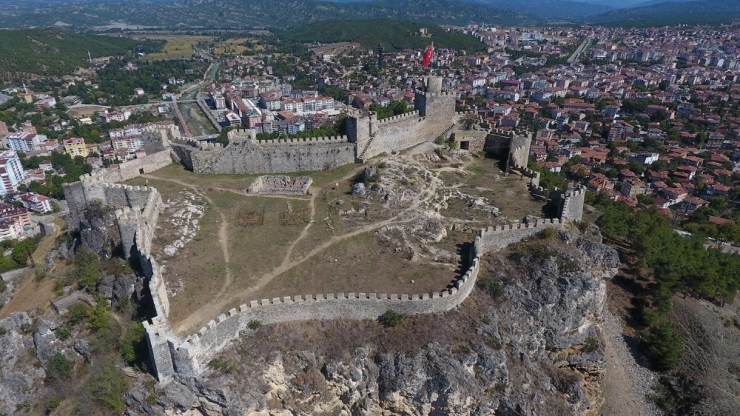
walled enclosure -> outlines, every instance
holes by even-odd
[[[161,195],[152,187],[134,187],[112,183],[132,178],[168,164],[170,152],[164,150],[151,155],[150,163],[133,161],[121,165],[116,169],[105,169],[93,175],[83,175],[80,181],[63,186],[70,208],[68,222],[71,230],[79,229],[89,207],[94,203],[116,208],[115,214],[126,259],[139,260],[153,299],[155,315],[144,323],[152,363],[159,382],[167,382],[177,375],[185,376],[199,374],[210,359],[240,335],[250,333],[249,323],[256,320],[264,324],[313,319],[374,319],[390,309],[406,314],[438,313],[450,310],[461,304],[472,291],[479,271],[480,257],[488,251],[500,249],[535,234],[545,228],[561,228],[567,221],[580,220],[583,207],[583,189],[562,193],[561,215],[558,219],[540,220],[535,223],[481,230],[471,250],[469,270],[440,292],[417,294],[340,293],[285,297],[252,301],[217,317],[196,333],[182,339],[173,332],[168,321],[169,304],[161,269],[151,254],[151,244],[162,204]],[[403,149],[448,133],[452,130],[454,97],[425,93],[417,103],[425,110],[394,118],[383,123],[377,121],[377,130],[372,125],[373,116],[359,117],[355,121],[368,120],[368,136],[355,136],[355,144],[346,138],[316,139],[254,143],[254,131],[232,131],[234,140],[226,149],[217,145],[188,142],[172,132],[162,132],[161,139],[164,148],[170,147],[177,158],[192,169],[208,164],[226,169],[267,169],[257,173],[272,173],[270,169],[297,168],[301,170],[321,170],[332,166],[317,166],[327,161],[314,155],[334,148],[338,155],[345,155],[344,146],[351,146],[354,163],[356,150],[361,148],[362,158],[384,152]],[[404,138],[403,126],[428,123],[428,116],[451,115],[448,119],[410,130],[425,137]],[[532,187],[536,188],[539,175],[522,167],[522,174],[532,177]],[[524,137],[519,144],[511,135],[511,150],[525,147]],[[264,157],[268,160],[251,165],[252,157]],[[178,143],[167,143],[168,138]]]
[[[481,255],[533,235],[544,228],[561,228],[569,218],[541,220],[533,224],[491,228],[481,231],[476,239],[470,254],[470,266],[463,276],[453,281],[451,285],[439,292],[416,294],[392,294],[358,293],[296,296],[253,301],[218,317],[194,335],[181,339],[173,332],[168,322],[169,304],[161,269],[151,254],[151,244],[162,203],[159,193],[151,187],[134,187],[106,182],[107,175],[84,175],[79,182],[65,186],[65,192],[70,204],[70,228],[79,227],[86,209],[95,202],[116,208],[116,217],[127,259],[138,259],[149,286],[155,308],[156,315],[144,323],[153,366],[160,382],[166,382],[176,375],[197,375],[211,358],[241,334],[249,334],[249,321],[257,320],[264,324],[301,320],[322,319],[375,319],[389,309],[406,314],[438,313],[447,311],[459,305],[472,291],[478,274]],[[578,211],[576,207],[583,200],[576,197],[571,203],[565,196],[566,213]]]

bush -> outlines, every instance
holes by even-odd
[[[1,278],[0,279],[0,293],[2,293],[6,290],[7,286],[6,282]]]
[[[47,406],[47,413],[50,413],[57,409],[61,403],[63,399],[63,397],[59,396],[54,396],[48,401]]]
[[[581,352],[588,353],[590,353],[596,351],[599,345],[598,339],[597,338],[592,336],[592,337],[587,338],[584,344],[581,348]]]
[[[546,228],[544,229],[538,233],[538,237],[541,239],[548,239],[552,238],[555,234],[555,230],[552,228]]]
[[[63,341],[67,339],[71,336],[71,328],[67,325],[63,325],[56,330],[56,334],[57,338]]]
[[[379,322],[383,325],[387,327],[394,327],[400,324],[404,320],[405,315],[392,310],[388,310],[383,314],[379,317]]]
[[[75,268],[74,275],[77,280],[80,287],[90,291],[95,288],[101,275],[101,271],[100,260],[96,254],[84,246],[81,246],[79,250],[75,253],[75,261],[74,259]]]
[[[90,308],[87,304],[83,303],[77,303],[70,308],[68,316],[68,323],[73,326],[83,322],[87,320],[89,314]]]
[[[102,370],[93,376],[90,382],[90,392],[95,403],[117,414],[122,414],[126,406],[123,400],[124,395],[128,389],[128,384],[125,376],[119,369],[115,368],[112,362],[109,362]]]
[[[256,331],[257,330],[262,326],[261,321],[257,320],[250,320],[248,323],[247,327],[252,330]]]
[[[679,361],[683,350],[683,340],[681,336],[675,332],[670,321],[663,319],[651,327],[646,338],[647,354],[656,369],[660,371],[667,371],[675,368]]]
[[[147,356],[148,351],[145,339],[145,331],[143,325],[137,321],[133,321],[121,341],[121,355],[123,359],[127,364],[132,365],[143,363]]]
[[[231,374],[234,370],[234,368],[230,361],[220,357],[216,357],[209,362],[208,365],[211,369],[222,372],[224,374]]]
[[[5,335],[7,332],[7,330],[3,327],[0,326],[0,336],[3,335]]]
[[[47,380],[52,381],[60,381],[69,379],[73,376],[74,368],[74,363],[68,359],[63,353],[56,353],[48,360]]]

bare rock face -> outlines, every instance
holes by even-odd
[[[80,224],[80,237],[81,243],[105,258],[109,258],[113,257],[115,250],[120,244],[120,237],[116,223],[115,215],[109,211],[101,208],[97,210],[88,210],[85,214],[84,219]]]
[[[599,382],[605,367],[599,324],[606,300],[605,279],[612,277],[620,263],[616,252],[590,236],[556,232],[551,237],[517,245],[483,258],[477,288],[458,309],[443,314],[406,317],[398,327],[387,328],[373,321],[354,322],[326,321],[263,326],[255,334],[245,335],[210,363],[206,371],[197,378],[177,379],[158,390],[156,403],[148,399],[141,381],[124,398],[132,410],[146,414],[265,415],[312,414],[356,415],[572,415],[597,413],[601,403]]]
[[[16,410],[16,405],[34,402],[34,396],[42,385],[45,377],[45,369],[32,365],[35,360],[31,352],[35,346],[33,336],[26,334],[26,329],[32,325],[32,320],[27,312],[16,312],[1,320],[0,327],[4,329],[4,334],[0,336],[0,392],[0,414],[13,414]]]

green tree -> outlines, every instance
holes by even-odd
[[[683,340],[681,336],[675,332],[670,321],[663,319],[650,328],[648,335],[646,339],[647,345],[647,351],[651,361],[657,370],[662,371],[667,371],[675,368],[679,361],[683,350]]]

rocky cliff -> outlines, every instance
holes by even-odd
[[[409,316],[391,328],[374,321],[314,321],[265,326],[235,342],[208,365],[209,369],[198,378],[179,378],[165,386],[154,389],[144,379],[138,381],[125,397],[131,414],[235,415],[239,414],[434,415],[448,414],[511,415],[596,414],[602,402],[600,382],[605,367],[599,322],[607,300],[604,280],[613,276],[619,263],[617,252],[602,244],[597,234],[581,235],[555,231],[485,256],[476,290],[459,308],[442,315]]]

